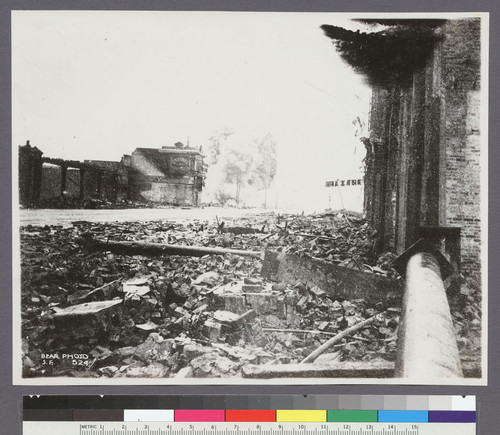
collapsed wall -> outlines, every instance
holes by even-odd
[[[370,33],[353,32],[333,26],[322,26],[325,33],[333,40],[341,56],[357,71],[365,76],[373,91],[370,118],[369,137],[363,139],[367,151],[365,173],[365,195],[364,204],[367,218],[378,233],[378,250],[402,252],[422,235],[423,227],[454,227],[459,229],[462,270],[480,271],[480,176],[481,172],[480,161],[480,18],[452,20],[386,20],[381,24],[388,27],[381,31]]]

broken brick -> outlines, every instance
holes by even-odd
[[[271,313],[276,309],[278,300],[278,295],[269,293],[244,293],[247,305],[251,306],[258,314],[262,314]]]
[[[225,310],[237,313],[244,313],[247,309],[245,297],[243,295],[231,294],[222,294],[217,297],[218,304]]]
[[[170,339],[165,339],[158,333],[151,333],[143,343],[137,347],[134,353],[135,357],[146,363],[150,363],[156,361],[165,361],[169,358],[174,346],[174,340]]]
[[[133,367],[126,371],[125,376],[133,378],[162,378],[167,376],[169,372],[169,368],[159,363],[153,363],[146,366],[138,367]]]
[[[222,325],[221,324],[210,319],[209,319],[205,321],[203,329],[203,334],[209,339],[214,341],[218,340],[221,334],[221,329]]]

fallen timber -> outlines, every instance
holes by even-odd
[[[90,249],[107,251],[119,254],[132,255],[148,255],[152,256],[169,255],[176,255],[201,257],[207,255],[224,255],[229,254],[257,258],[261,257],[261,251],[250,251],[216,247],[217,248],[198,246],[191,246],[155,243],[132,241],[108,241],[96,239],[88,239],[85,244]]]
[[[377,315],[375,315],[351,327],[346,329],[325,342],[314,351],[301,361],[301,364],[313,362],[317,358],[324,353],[331,347],[345,338],[353,334],[358,331],[363,329],[371,325],[376,319]]]
[[[253,228],[243,227],[224,227],[221,231],[221,233],[226,234],[233,234],[237,235],[246,234],[261,234],[265,233],[261,230]]]

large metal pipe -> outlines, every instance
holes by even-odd
[[[395,376],[430,381],[428,380],[455,377],[463,377],[463,373],[449,306],[440,270],[440,265],[434,254],[427,252],[420,252],[411,256],[406,266],[406,281],[402,312],[399,327],[397,356]]]

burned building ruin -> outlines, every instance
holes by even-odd
[[[132,198],[141,199],[146,199],[151,201],[179,205],[200,206],[200,195],[204,183],[203,157],[200,151],[178,142],[173,147],[165,146],[160,149],[150,148],[138,148],[132,152],[131,157],[126,159],[130,164],[129,168],[130,174],[130,190]]]
[[[414,19],[400,20],[358,20],[368,25],[382,27],[382,30],[365,33],[328,25],[322,28],[344,60],[366,79],[372,90],[369,136],[363,139],[367,152],[365,163],[365,190],[364,207],[368,221],[378,231],[378,250],[401,253],[423,235],[444,238],[451,255],[461,258],[461,268],[474,272],[480,271],[481,220],[480,187],[481,173],[480,80],[481,58],[480,18],[449,20]]]
[[[36,207],[73,205],[77,206],[94,201],[105,201],[112,202],[125,201],[152,202],[160,204],[191,206],[201,206],[201,194],[204,184],[205,168],[201,151],[184,145],[179,142],[173,147],[165,146],[161,149],[149,148],[138,148],[129,155],[124,155],[120,161],[85,160],[84,162],[45,157],[42,151],[28,142],[19,148],[19,202],[22,207]]]

